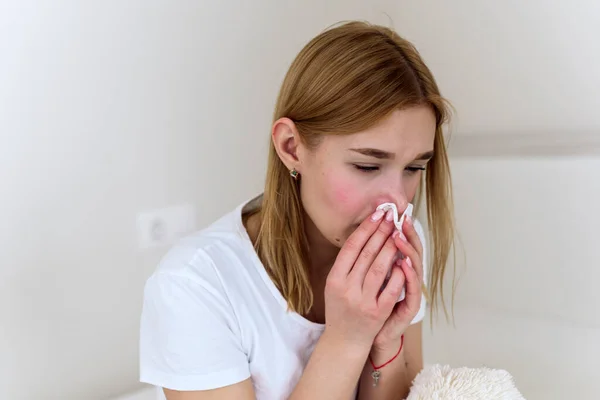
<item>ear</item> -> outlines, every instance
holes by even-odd
[[[299,133],[293,121],[288,118],[284,117],[279,119],[273,124],[272,133],[272,140],[276,151],[279,157],[286,167],[290,170],[294,168],[300,172],[300,165],[299,154],[302,150],[302,145]]]

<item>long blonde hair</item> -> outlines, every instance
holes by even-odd
[[[442,128],[449,118],[448,103],[441,97],[436,81],[413,45],[388,28],[361,22],[349,22],[324,31],[309,42],[299,53],[288,70],[280,90],[273,117],[274,121],[285,116],[294,122],[303,142],[310,148],[316,147],[324,135],[344,135],[359,132],[372,126],[395,110],[420,105],[430,106],[436,116],[436,129],[434,143],[434,155],[425,174],[427,213],[432,252],[428,288],[430,304],[433,311],[440,296],[447,317],[447,311],[443,293],[443,278],[454,235],[454,225],[450,170]],[[255,247],[271,278],[286,300],[290,309],[301,314],[308,314],[313,304],[313,294],[310,282],[307,238],[305,233],[299,185],[290,175],[271,142],[265,188],[259,212],[259,227]]]

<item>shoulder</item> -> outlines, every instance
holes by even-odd
[[[249,258],[247,246],[238,229],[235,211],[224,216],[205,229],[183,239],[173,246],[161,260],[156,270],[145,283],[140,328],[140,372],[142,381],[163,387],[180,390],[201,390],[219,387],[242,381],[249,377],[248,363],[241,329],[232,294],[237,292],[231,285],[240,285],[239,268],[250,268],[244,260]]]
[[[208,313],[215,313],[229,325],[235,324],[235,305],[246,300],[247,294],[241,289],[246,285],[252,285],[256,278],[256,254],[248,238],[236,209],[222,217],[205,228],[180,240],[168,250],[144,285],[143,300],[146,307],[145,312],[177,317],[181,310],[195,308],[197,315],[201,315],[200,309],[211,308]]]
[[[205,228],[183,238],[173,245],[161,259],[151,278],[166,276],[184,279],[197,283],[201,283],[218,275],[229,272],[226,270],[238,265],[244,265],[246,261],[252,259],[253,249],[249,244],[242,226],[238,208],[224,215]]]

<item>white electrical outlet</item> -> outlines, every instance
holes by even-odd
[[[179,205],[175,206],[139,213],[137,217],[138,244],[141,249],[146,249],[157,246],[164,246],[172,244],[178,239],[189,233],[193,232],[196,228],[196,212],[194,206],[190,205]]]

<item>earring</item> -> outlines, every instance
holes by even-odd
[[[299,175],[298,171],[294,168],[290,171],[290,176],[296,180],[297,180]]]

